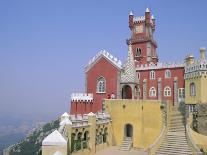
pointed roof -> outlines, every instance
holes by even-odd
[[[132,46],[133,45],[129,44],[128,54],[127,61],[124,66],[123,69],[123,71],[121,73],[121,82],[123,83],[127,83],[132,82],[132,83],[136,82],[136,73],[134,59],[132,51]]]
[[[150,12],[149,7],[148,9],[147,7],[145,12]]]
[[[62,117],[69,117],[69,115],[66,111],[65,113],[60,116]]]
[[[53,155],[63,155],[60,151],[56,151]]]
[[[107,60],[114,66],[118,69],[120,70],[122,67],[122,65],[121,60],[118,59],[111,54],[105,50],[102,50],[95,55],[97,56],[95,56],[90,60],[88,64],[85,68],[85,72],[89,71],[93,66],[97,62],[103,57]]]
[[[60,126],[68,125],[72,125],[72,122],[68,119],[70,118],[66,117],[60,122]]]
[[[130,11],[129,15],[133,15],[133,13],[134,12]]]
[[[155,19],[154,15],[151,15],[151,19],[154,20]]]
[[[43,146],[48,145],[67,145],[67,141],[58,130],[56,130],[54,131],[45,138],[44,139],[42,142],[42,145],[45,145]]]

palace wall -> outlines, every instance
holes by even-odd
[[[133,127],[133,147],[138,148],[146,148],[155,141],[155,140],[160,134],[162,129],[163,123],[162,111],[160,107],[161,106],[161,102],[160,101],[144,100],[141,101],[137,100],[105,100],[104,105],[106,112],[110,114],[112,121],[112,127],[115,144],[119,146],[121,145],[125,136],[125,125],[130,123]]]

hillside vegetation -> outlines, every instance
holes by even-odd
[[[44,125],[36,129],[24,139],[19,142],[19,143],[12,145],[7,149],[9,153],[9,155],[41,155],[41,144],[43,139],[53,131],[59,127],[59,120],[54,120],[56,121],[51,121],[51,122]]]

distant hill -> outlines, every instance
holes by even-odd
[[[16,144],[10,146],[6,149],[9,154],[10,155],[41,155],[41,143],[44,138],[53,131],[59,127],[59,120],[54,120],[56,121],[52,121],[36,129],[27,136],[27,137]]]
[[[22,139],[26,136],[24,133],[16,133],[12,134],[6,135],[0,137],[0,155],[4,154],[3,153],[3,149],[13,143],[16,143]]]

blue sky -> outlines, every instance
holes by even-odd
[[[44,118],[54,118],[69,109],[70,95],[73,92],[84,92],[84,67],[93,56],[101,49],[106,49],[121,60],[125,60],[127,52],[127,47],[125,41],[130,35],[128,24],[128,14],[131,9],[136,16],[144,15],[145,7],[149,7],[156,19],[156,28],[155,37],[158,43],[158,47],[157,51],[161,61],[182,61],[187,53],[194,53],[197,57],[199,47],[203,46],[207,46],[207,23],[206,19],[207,15],[206,9],[207,1],[203,0],[197,1],[181,0],[183,1],[149,0],[106,0],[102,1],[92,0],[83,1],[79,0],[74,1],[68,0],[17,0],[0,0],[0,108],[0,116],[20,116]]]

